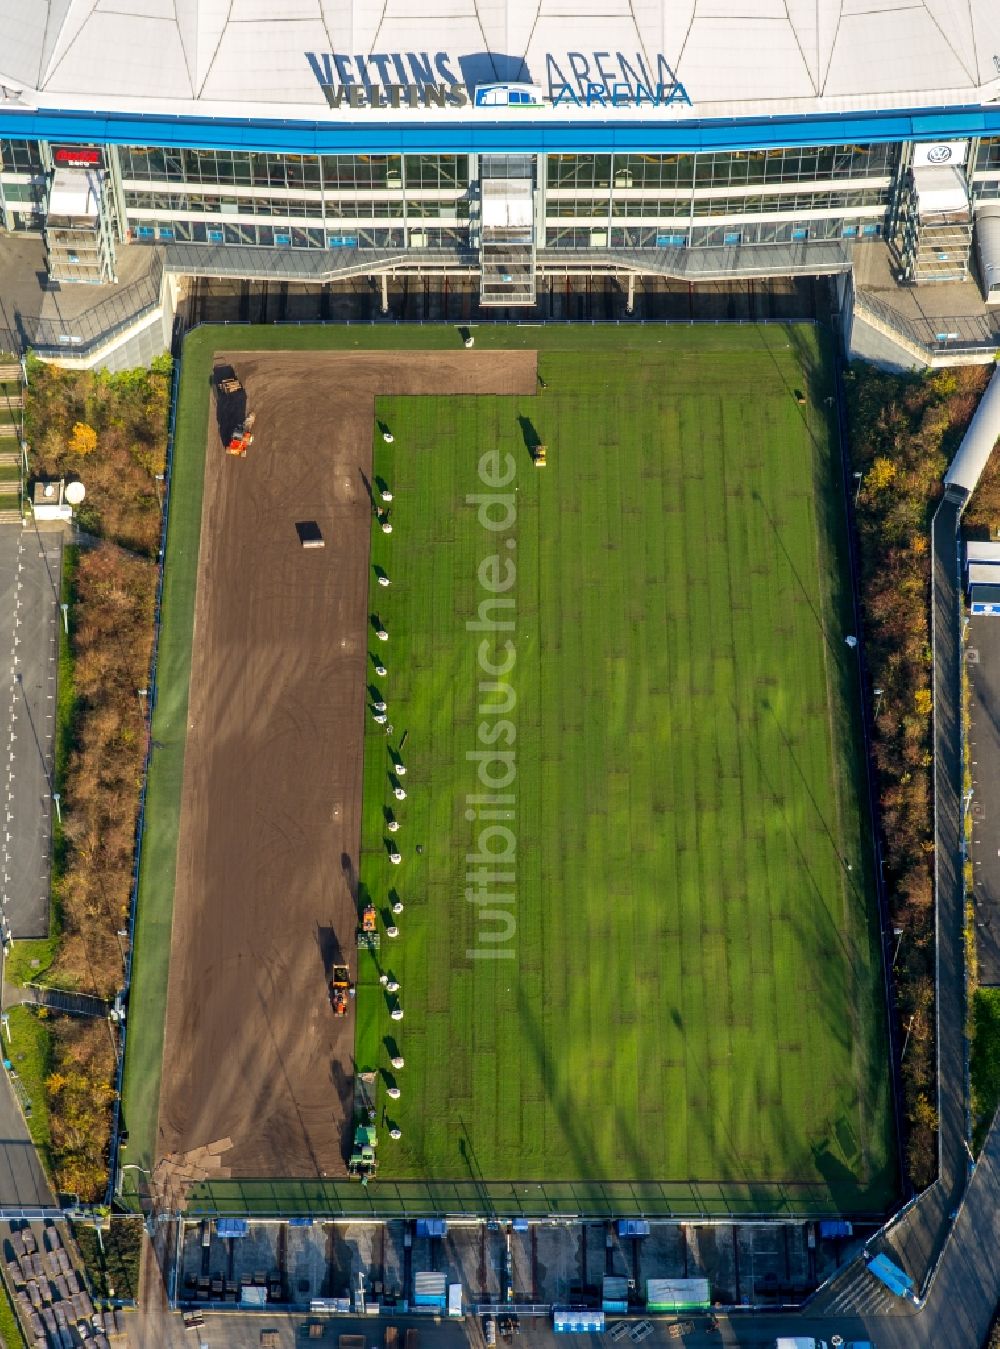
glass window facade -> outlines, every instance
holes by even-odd
[[[258,152],[135,147],[120,147],[121,173],[125,180],[221,184],[263,187],[368,190],[398,187],[401,179],[401,157],[392,155],[367,156],[317,155],[297,155]]]
[[[974,172],[990,172],[1000,175],[1000,137],[981,139],[977,152]]]
[[[549,248],[591,249],[607,246],[613,248],[718,247],[738,240],[742,245],[779,244],[794,242],[880,236],[884,230],[882,220],[847,225],[837,218],[822,218],[805,223],[793,221],[775,221],[765,218],[758,221],[738,224],[722,223],[689,226],[683,223],[616,225],[594,229],[548,224],[544,241]]]
[[[558,247],[663,247],[665,239],[682,239],[687,246],[712,245],[737,232],[744,243],[859,236],[884,224],[901,160],[900,145],[849,145],[686,154],[547,154],[542,162],[529,155],[481,155],[478,160],[481,176],[532,176],[539,183],[545,219],[539,222],[539,240]],[[118,147],[110,159],[120,167],[122,200],[132,238],[310,248],[469,244],[468,224],[477,189],[470,181],[469,154],[338,155],[130,146]],[[39,204],[45,201],[44,149],[36,141],[0,140],[0,164],[5,175],[30,173],[38,178]],[[1000,196],[1000,139],[983,140],[977,151],[977,196]],[[9,221],[18,209],[24,219],[23,183],[4,182]]]
[[[397,155],[296,155],[234,151],[147,148],[131,146],[120,149],[121,170],[124,180],[243,185],[255,187],[306,188],[360,191],[400,189],[404,185],[416,189],[466,189],[468,185],[468,155],[420,155],[404,157]]]
[[[0,140],[0,171],[19,173],[41,173],[43,169],[40,144],[36,141],[26,140]]]
[[[725,187],[740,184],[786,183],[889,176],[894,173],[899,161],[899,146],[884,144],[861,146],[846,146],[678,155],[636,154],[614,155],[549,155],[547,181],[550,187],[606,187],[610,186],[644,188]]]

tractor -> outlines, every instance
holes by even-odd
[[[365,1184],[376,1174],[377,1168],[376,1148],[378,1143],[374,1124],[358,1124],[355,1132],[352,1150],[348,1163],[348,1173]]]
[[[241,423],[235,427],[226,448],[227,455],[245,458],[248,448],[253,442],[252,430],[257,416],[252,413],[247,415]]]
[[[347,1013],[349,1000],[354,992],[348,967],[341,965],[334,965],[329,985],[330,997],[334,1015],[338,1017],[345,1017]]]

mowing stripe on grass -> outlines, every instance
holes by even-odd
[[[700,334],[670,333],[639,362],[609,351],[589,364],[569,349],[543,355],[546,389],[536,398],[382,399],[378,411],[397,433],[391,447],[376,443],[376,470],[395,490],[393,535],[373,534],[373,561],[401,579],[379,604],[391,633],[386,691],[411,762],[398,868],[387,864],[382,813],[387,797],[384,735],[369,732],[361,878],[378,906],[397,887],[407,906],[384,964],[402,982],[406,1021],[390,1024],[387,999],[371,991],[406,1060],[400,1100],[385,1105],[403,1140],[385,1145],[379,1170],[391,1179],[436,1182],[467,1173],[493,1180],[693,1178],[727,1184],[826,1183],[831,1207],[882,1209],[892,1192],[892,1149],[881,1055],[883,1010],[871,886],[870,837],[857,778],[856,725],[843,701],[857,674],[835,603],[844,562],[837,460],[820,398],[825,379],[815,334],[743,331],[709,343],[716,365],[706,370]],[[497,908],[511,904],[516,934],[497,960],[488,926],[468,889],[479,829],[464,812],[477,777],[467,755],[483,743],[516,746],[516,877],[496,876]],[[469,621],[488,592],[480,564],[492,551],[516,559],[516,659],[509,735],[483,742],[492,694],[483,694]],[[469,504],[482,447],[497,447],[516,462],[516,523],[489,536]],[[534,436],[549,445],[548,468],[533,470],[525,445]],[[811,386],[804,404],[791,395],[799,383]]]

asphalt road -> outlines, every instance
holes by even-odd
[[[44,532],[12,525],[0,527],[0,799],[3,804],[3,829],[0,833],[0,852],[3,910],[13,938],[35,938],[47,935],[49,920],[49,873],[51,842],[51,775],[55,718],[62,531]]]
[[[962,859],[961,666],[962,660],[958,530],[961,495],[949,488],[935,515],[932,530],[935,805],[935,853],[937,916],[937,1039],[939,1126],[939,1183],[951,1201],[960,1197],[968,1172],[966,1092],[964,893]]]
[[[24,1208],[52,1208],[55,1200],[46,1180],[6,1071],[0,1068],[0,1208],[8,1212]]]
[[[3,806],[0,833],[0,899],[14,936],[43,936],[48,927],[48,887],[49,830],[47,809],[41,798],[47,795],[45,760],[35,739],[34,726],[41,725],[41,746],[51,745],[51,729],[45,739],[47,690],[54,689],[54,669],[49,660],[54,628],[50,566],[58,579],[62,536],[41,538],[15,525],[0,527],[0,802]],[[0,1208],[9,1209],[48,1207],[54,1203],[7,1073],[0,1069]]]
[[[967,664],[970,686],[970,753],[973,796],[971,804],[973,831],[971,854],[974,866],[974,891],[976,914],[978,982],[985,986],[1000,986],[1000,624],[993,617],[980,615],[970,618],[967,641]]]

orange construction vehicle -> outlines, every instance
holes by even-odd
[[[226,448],[227,454],[238,457],[245,457],[248,449],[253,441],[252,430],[256,419],[255,414],[250,413],[234,430]]]
[[[362,911],[360,924],[357,929],[357,948],[374,951],[378,949],[380,944],[380,938],[378,930],[376,909],[373,903],[367,902]]]
[[[329,986],[331,1002],[335,1016],[340,1017],[347,1016],[348,1003],[353,991],[348,966],[334,965]]]

